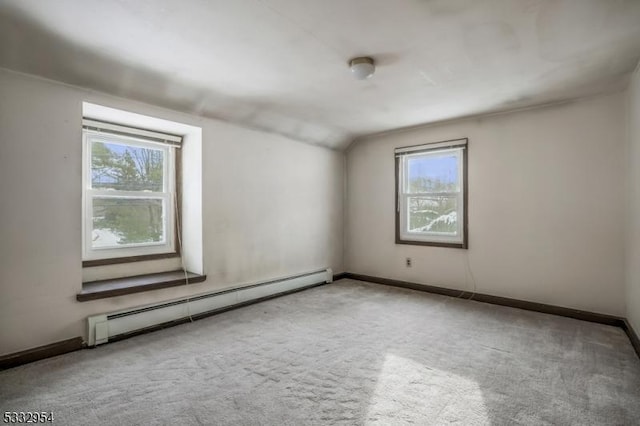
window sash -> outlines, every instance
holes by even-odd
[[[400,212],[401,239],[414,240],[429,242],[458,243],[463,243],[463,217],[462,213],[464,200],[461,192],[448,196],[455,199],[457,203],[456,216],[456,233],[449,233],[434,231],[413,231],[409,229],[410,217],[410,209],[409,204],[411,198],[420,198],[414,194],[403,194],[401,203],[404,208]]]
[[[165,144],[160,144],[125,135],[107,135],[103,133],[84,129],[83,134],[83,148],[85,152],[83,158],[83,260],[93,260],[168,253],[175,252],[175,205],[176,201],[175,188],[175,147]],[[130,244],[114,247],[93,247],[91,238],[93,233],[93,201],[97,198],[162,199],[162,209],[164,242],[157,242]],[[92,148],[94,142],[110,142],[116,144],[164,151],[163,174],[163,191],[128,191],[113,189],[98,189],[92,188]]]
[[[173,159],[175,155],[170,146],[159,144],[128,136],[114,135],[107,135],[103,133],[91,131],[84,131],[84,142],[88,157],[87,169],[85,175],[86,183],[85,188],[95,190],[92,186],[92,155],[93,143],[103,143],[120,145],[146,149],[159,150],[163,152],[164,159],[163,164],[163,192],[169,192],[171,189],[171,181],[170,176],[175,168]],[[108,191],[121,191],[123,190],[112,189]],[[144,191],[146,192],[157,193],[157,191]]]
[[[107,195],[88,193],[86,209],[87,214],[86,218],[89,226],[86,230],[88,238],[93,235],[93,202],[95,198],[129,199],[132,200],[162,200],[163,222],[163,240],[156,242],[132,243],[114,246],[94,247],[89,239],[86,240],[87,248],[91,251],[97,251],[101,252],[105,250],[119,251],[124,251],[131,249],[150,247],[166,247],[170,242],[170,238],[172,230],[167,216],[167,212],[171,207],[172,194],[164,194],[152,196],[123,196],[114,194],[110,190],[111,194]]]

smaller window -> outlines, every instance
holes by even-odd
[[[83,182],[83,261],[117,259],[173,253],[177,253],[175,236],[176,226],[176,151],[181,139],[175,136],[85,119],[83,124],[83,147],[84,151]]]
[[[411,244],[463,248],[468,248],[467,224],[467,139],[455,140],[396,149],[396,244]]]

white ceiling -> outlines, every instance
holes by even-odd
[[[341,150],[356,136],[419,124],[573,98],[608,90],[634,68],[640,57],[640,0],[110,0],[0,0],[0,66],[200,115],[219,118]],[[358,55],[371,55],[379,66],[372,80],[356,81],[349,75],[347,60]]]

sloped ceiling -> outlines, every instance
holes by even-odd
[[[1,0],[0,5],[0,67],[7,68],[203,116],[218,118],[340,150],[348,145],[354,137],[414,125],[580,97],[606,90],[632,70],[640,57],[640,0],[185,0]],[[372,55],[378,67],[373,79],[358,82],[350,76],[347,64],[350,57]]]

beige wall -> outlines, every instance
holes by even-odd
[[[460,121],[367,138],[354,144],[347,153],[347,240],[346,259],[347,271],[470,291],[483,293],[616,315],[624,315],[625,188],[626,100],[624,92],[555,106]],[[394,244],[394,148],[463,137],[469,137],[469,250],[401,245]],[[405,257],[413,258],[413,268],[405,267]]]
[[[278,136],[237,127],[223,122],[196,117],[6,71],[0,70],[0,184],[2,199],[0,209],[0,355],[86,334],[85,318],[90,315],[317,269],[329,266],[337,272],[343,271],[343,222],[344,154],[297,142]],[[204,283],[83,303],[76,302],[75,296],[81,289],[81,118],[83,100],[99,104],[202,127],[204,268],[209,277]]]
[[[629,167],[629,194],[627,264],[627,286],[626,290],[627,310],[627,316],[636,333],[640,333],[640,67],[632,76],[629,92]]]

